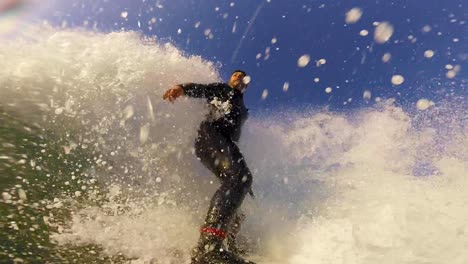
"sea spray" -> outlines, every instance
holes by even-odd
[[[58,30],[51,28],[38,27],[21,38],[2,42],[0,51],[2,59],[0,63],[4,70],[0,74],[1,145],[2,155],[0,170],[5,173],[1,183],[3,197],[1,211],[7,218],[2,219],[2,237],[7,239],[2,245],[1,258],[11,260],[18,257],[24,260],[63,262],[94,258],[105,261],[106,257],[100,257],[100,245],[91,245],[93,253],[89,253],[87,245],[58,247],[49,238],[51,231],[60,234],[67,230],[74,212],[84,207],[98,206],[108,213],[109,206],[100,206],[113,200],[107,194],[112,192],[112,186],[121,186],[123,199],[134,200],[149,198],[152,204],[161,205],[177,196],[180,201],[187,199],[205,201],[197,195],[202,188],[191,188],[186,192],[182,192],[192,181],[194,185],[205,185],[202,180],[194,180],[191,164],[196,161],[191,150],[196,128],[206,111],[201,102],[182,102],[176,107],[162,101],[162,92],[176,83],[190,81],[209,82],[218,81],[218,75],[212,64],[197,57],[187,57],[170,45],[162,44],[130,32],[102,34],[75,30]],[[184,70],[190,66],[190,73]]]
[[[467,215],[462,208],[466,206],[466,195],[463,190],[467,188],[468,164],[466,153],[467,125],[463,118],[466,114],[463,103],[459,105],[451,103],[452,109],[445,104],[422,117],[411,116],[400,108],[387,104],[345,114],[311,111],[282,114],[283,118],[266,118],[255,125],[255,132],[249,126],[245,152],[250,159],[267,158],[264,153],[272,153],[273,161],[259,165],[254,161],[252,167],[257,171],[255,179],[263,185],[265,194],[260,196],[263,215],[258,220],[261,232],[269,237],[264,243],[266,255],[275,256],[282,249],[281,256],[276,256],[278,263],[373,263],[377,261],[384,263],[442,263],[449,259],[457,263],[464,263],[468,258],[463,245],[468,243],[465,236]],[[249,138],[264,133],[274,144],[256,144],[256,139],[249,143]],[[439,122],[430,121],[436,114]],[[280,148],[281,154],[275,155]]]
[[[189,81],[205,83],[220,80],[214,65],[197,57],[185,56],[172,46],[145,39],[133,32],[105,33],[40,28],[21,41],[1,42],[1,50],[0,94],[1,126],[0,141],[1,197],[0,204],[2,241],[0,259],[61,263],[155,262],[188,261],[190,249],[195,243],[210,198],[218,183],[194,156],[192,147],[198,125],[207,111],[201,101],[181,98],[173,105],[162,101],[161,96],[164,90],[177,83]],[[286,110],[281,113],[255,114],[247,121],[239,144],[253,173],[256,199],[247,198],[242,210],[248,215],[241,232],[259,263],[421,263],[465,263],[468,259],[466,196],[468,170],[466,105],[455,100],[439,101],[421,113],[386,102],[344,114],[321,110]]]

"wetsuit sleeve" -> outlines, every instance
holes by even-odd
[[[186,83],[184,84],[180,84],[180,85],[184,91],[184,94],[190,97],[199,98],[209,98],[215,96],[215,95],[217,88],[212,86],[214,85],[209,85],[193,83]]]

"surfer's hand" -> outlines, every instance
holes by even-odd
[[[177,85],[175,85],[164,93],[163,98],[165,100],[167,100],[172,103],[177,98],[185,94],[181,86]]]

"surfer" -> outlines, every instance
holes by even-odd
[[[188,83],[175,85],[164,93],[163,99],[172,102],[177,98],[183,95],[196,98],[205,98],[210,106],[210,111],[205,120],[201,123],[195,143],[195,152],[200,161],[220,180],[221,185],[212,197],[204,223],[201,228],[201,233],[199,241],[192,253],[192,264],[228,264],[253,263],[243,259],[231,249],[227,251],[222,244],[226,237],[233,238],[238,231],[241,217],[237,214],[237,210],[241,205],[247,193],[251,193],[252,175],[237,145],[240,135],[242,126],[248,116],[248,109],[244,106],[243,95],[248,85],[246,72],[236,69],[232,74],[228,83],[220,83],[204,84]]]

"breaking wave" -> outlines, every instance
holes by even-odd
[[[58,30],[50,28],[36,28],[19,39],[0,42],[0,122],[0,169],[3,175],[0,185],[2,194],[0,209],[7,217],[0,220],[0,231],[5,238],[0,259],[59,261],[71,263],[88,260],[105,262],[110,260],[133,263],[188,263],[190,250],[197,240],[199,226],[217,182],[195,157],[192,146],[199,123],[207,111],[201,101],[184,98],[172,105],[161,100],[163,91],[174,84],[189,81],[202,83],[220,81],[218,66],[199,57],[184,54],[172,45],[145,38],[135,32],[94,33],[77,30]],[[466,104],[455,100],[436,103],[427,110],[415,112],[384,102],[368,108],[339,113],[320,110],[297,111],[288,110],[280,114],[266,113],[255,115],[246,122],[240,145],[254,176],[255,199],[247,198],[243,208],[248,217],[241,232],[258,263],[447,263],[466,263],[468,259],[468,214],[466,210],[468,198],[468,138]]]

